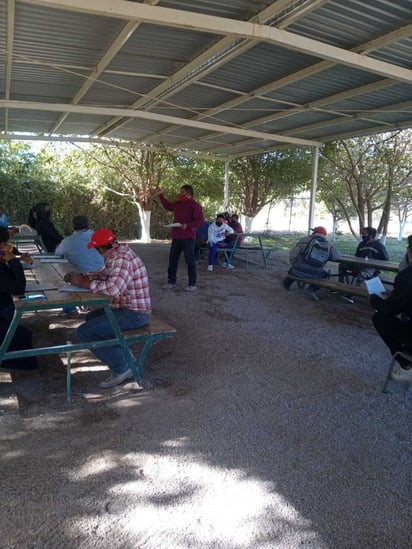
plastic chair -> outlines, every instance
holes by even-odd
[[[412,351],[402,350],[404,351],[399,351],[395,353],[392,357],[390,365],[388,371],[386,379],[382,392],[386,394],[387,385],[388,385],[390,381],[392,381],[396,382],[396,380],[392,380],[392,379],[391,375],[397,359],[397,357],[402,357],[412,363]],[[406,381],[402,381],[402,383],[412,383],[407,381]]]

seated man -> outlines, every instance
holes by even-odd
[[[404,257],[402,259],[399,265],[399,271],[400,271],[408,267],[409,265],[408,255],[408,251],[406,251],[406,253]],[[408,241],[407,248],[412,246],[412,235],[409,235],[407,238],[407,243]]]
[[[55,255],[66,258],[72,264],[74,268],[80,272],[95,272],[100,270],[104,265],[104,258],[93,248],[88,250],[87,246],[93,233],[89,226],[89,222],[86,216],[80,215],[73,218],[73,233],[69,236],[65,237],[55,250]]]
[[[243,230],[242,226],[239,221],[238,215],[237,214],[233,214],[230,219],[229,223],[228,223],[231,228],[233,229],[235,234],[231,235],[229,235],[228,240],[231,241],[236,241],[236,236],[241,234],[243,234]],[[239,236],[237,238],[237,246],[240,246],[242,242],[242,238],[243,237]]]
[[[26,285],[26,278],[20,260],[32,261],[28,254],[21,254],[20,259],[15,254],[15,249],[9,240],[9,234],[7,228],[0,226],[0,343],[2,343],[12,322],[15,310],[13,295],[20,295],[24,294]],[[32,349],[32,334],[30,330],[23,326],[19,325],[16,330],[7,351],[15,351],[28,349]],[[37,357],[18,358],[5,360],[0,364],[1,368],[28,370],[36,369],[38,366]]]
[[[341,255],[338,251],[326,238],[327,232],[324,227],[319,226],[312,229],[312,235],[304,237],[292,248],[289,255],[289,259],[291,266],[288,273],[302,278],[328,278],[329,274],[323,269],[329,259],[335,261],[340,259]],[[314,285],[310,285],[305,291],[305,296],[313,301],[319,301],[315,292],[320,288]],[[286,276],[282,282],[284,288],[289,290],[294,281],[291,277]]]
[[[393,356],[396,351],[408,350],[412,351],[412,247],[408,246],[407,252],[408,258],[408,267],[399,272],[395,278],[393,291],[389,293],[386,300],[377,295],[371,295],[369,299],[370,303],[376,311],[372,318],[373,323],[378,333],[388,347]],[[397,363],[392,372],[392,379],[399,381],[407,381],[412,382],[412,364],[407,361],[404,357],[398,357]],[[397,315],[401,315],[400,319]]]
[[[208,271],[213,271],[213,267],[217,256],[217,248],[232,248],[234,243],[227,241],[227,236],[234,233],[233,229],[224,222],[223,214],[218,214],[214,222],[209,226],[208,231],[209,256],[208,261]],[[232,270],[234,266],[226,262],[222,265]]]
[[[361,241],[356,249],[355,256],[377,260],[389,261],[389,256],[385,247],[379,239],[376,239],[377,230],[372,227],[365,227],[361,233]],[[355,282],[358,286],[365,280],[367,280],[379,274],[379,270],[372,268],[368,268],[356,266],[348,267],[348,265],[340,263],[339,266],[339,282],[344,282],[350,272],[355,278]]]
[[[148,275],[144,263],[131,249],[127,244],[119,244],[114,234],[109,230],[104,228],[94,232],[87,246],[89,249],[94,248],[103,256],[105,265],[103,269],[95,273],[69,273],[64,277],[65,281],[80,287],[88,289],[94,293],[99,293],[108,295],[110,299],[110,304],[121,331],[137,329],[149,323],[151,310]],[[92,349],[94,355],[111,369],[111,375],[104,381],[100,383],[100,388],[110,388],[120,384],[134,376],[129,366],[125,355],[120,345]],[[87,314],[85,322],[78,327],[77,332],[79,339],[84,342],[97,341],[114,337],[112,328],[103,308],[93,310]]]

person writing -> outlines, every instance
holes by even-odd
[[[194,292],[197,288],[197,270],[195,254],[196,229],[204,224],[204,217],[202,208],[200,204],[193,199],[193,187],[190,185],[183,185],[180,189],[180,196],[178,201],[170,202],[166,199],[161,188],[157,188],[156,192],[163,207],[174,214],[174,225],[171,229],[172,242],[169,254],[168,277],[168,283],[162,287],[166,290],[172,290],[176,288],[177,276],[177,270],[180,257],[183,252],[187,266],[188,278],[188,284],[184,291]]]
[[[73,285],[88,289],[94,293],[100,293],[108,295],[110,299],[110,304],[117,322],[122,331],[137,329],[149,323],[151,311],[151,303],[148,276],[144,263],[127,244],[119,244],[113,232],[106,228],[101,228],[93,233],[90,242],[86,245],[88,249],[95,249],[104,257],[104,269],[94,273],[82,273],[70,272],[65,275],[64,280]],[[128,365],[127,359],[122,349],[118,344],[112,347],[97,348],[92,350],[93,354],[102,362],[109,366],[111,374],[107,379],[100,383],[100,387],[105,389],[116,386],[133,377],[133,373]],[[77,334],[81,341],[97,341],[114,337],[112,328],[103,308],[98,308],[88,313],[85,322],[78,327]]]
[[[369,297],[369,301],[371,305],[376,311],[372,317],[372,321],[376,330],[389,349],[392,355],[398,351],[407,350],[412,351],[412,247],[408,246],[407,250],[408,262],[408,266],[399,272],[395,278],[392,292],[388,292],[384,297],[374,294]],[[391,376],[395,381],[407,381],[412,382],[412,364],[405,358],[401,356],[397,358],[397,363],[392,371]]]
[[[21,295],[25,293],[26,281],[24,271],[19,259],[15,254],[15,250],[9,240],[9,231],[5,228],[0,226],[0,342],[2,343],[6,335],[13,318],[15,309],[12,295]],[[32,334],[30,330],[22,326],[18,326],[7,351],[16,351],[32,348]],[[3,360],[0,367],[9,369],[32,370],[38,368],[38,362],[36,357],[28,357],[24,358]],[[21,254],[20,258],[28,263],[33,263],[29,254]]]

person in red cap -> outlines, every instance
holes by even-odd
[[[178,264],[182,251],[188,268],[188,286],[184,289],[191,292],[196,290],[197,276],[197,272],[195,252],[196,230],[204,224],[204,217],[202,208],[200,204],[193,199],[193,187],[190,185],[183,185],[180,190],[180,197],[178,201],[170,202],[166,199],[161,188],[157,188],[156,192],[159,197],[161,203],[164,208],[174,213],[174,222],[171,229],[172,241],[169,255],[168,276],[168,283],[161,288],[167,290],[173,290],[176,288]]]
[[[113,232],[103,227],[93,233],[87,248],[95,248],[104,258],[104,268],[94,273],[80,273],[72,272],[65,275],[65,281],[74,285],[88,289],[92,292],[105,294],[110,297],[110,304],[121,331],[137,329],[149,323],[151,310],[151,303],[148,277],[146,268],[141,258],[136,255],[127,244],[119,244]],[[92,351],[99,360],[108,365],[111,370],[111,374],[107,379],[100,383],[100,388],[108,388],[116,386],[133,377],[133,373],[129,367],[123,351],[120,346],[97,348]],[[107,318],[103,308],[93,310],[87,314],[85,322],[78,327],[77,332],[80,341],[97,341],[113,337],[113,331]]]
[[[322,226],[318,226],[312,229],[312,235],[301,238],[289,253],[289,261],[291,266],[288,273],[302,278],[328,278],[328,273],[324,270],[325,265],[329,259],[335,261],[341,258],[341,254],[327,239],[327,230]],[[313,301],[318,301],[318,297],[316,294],[318,287],[314,285],[310,285],[304,292],[305,296]],[[281,283],[286,290],[289,290],[295,279],[286,276]]]

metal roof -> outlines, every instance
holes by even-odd
[[[16,137],[24,131],[56,139],[74,140],[80,136],[97,140],[111,138],[161,146],[179,151],[207,154],[223,159],[293,146],[310,146],[339,138],[412,127],[412,0],[150,0],[142,1],[100,0],[0,0],[0,138]]]

